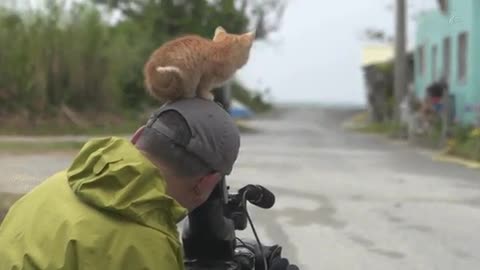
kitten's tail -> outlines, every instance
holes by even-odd
[[[185,91],[184,86],[182,75],[182,71],[178,67],[172,66],[160,66],[156,67],[149,67],[149,70],[146,70],[145,75],[145,81],[146,87],[149,93],[155,98],[163,102],[166,101],[170,101],[178,99],[184,96]]]

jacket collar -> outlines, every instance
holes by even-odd
[[[166,194],[166,183],[160,172],[132,143],[125,139],[113,137],[93,140],[86,143],[73,162],[71,166],[67,171],[68,182],[71,188],[78,198],[96,208],[121,215],[138,223],[170,234],[178,239],[176,224],[186,216],[187,210]]]

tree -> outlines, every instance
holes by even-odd
[[[287,0],[93,0],[89,1],[47,0],[43,7],[23,5],[9,7],[4,3],[0,4],[0,72],[0,116],[11,114],[20,115],[25,118],[44,119],[57,117],[65,106],[77,112],[96,120],[98,112],[111,113],[115,116],[134,115],[136,111],[144,111],[144,106],[159,105],[154,99],[148,98],[144,86],[142,70],[145,62],[151,52],[167,40],[182,34],[193,33],[207,37],[212,36],[215,28],[220,24],[232,32],[239,33],[258,28],[258,39],[266,38],[268,34],[277,29]],[[115,21],[105,20],[106,10],[121,15]]]
[[[269,33],[278,30],[283,15],[286,7],[286,0],[197,0],[193,1],[189,0],[92,0],[94,3],[106,6],[120,12],[124,18],[127,18],[137,22],[151,24],[155,30],[156,37],[168,35],[168,37],[175,36],[182,33],[192,33],[207,36],[211,35],[216,27],[221,25],[231,32],[244,32],[250,29],[256,29],[257,39],[263,39],[267,37]]]
[[[392,43],[394,40],[393,36],[388,35],[384,30],[377,29],[373,28],[369,28],[364,31],[362,38],[366,39],[368,41],[378,42],[385,43]]]
[[[170,39],[183,34],[197,34],[204,37],[212,37],[216,26],[222,26],[232,33],[241,33],[256,29],[256,39],[266,39],[270,33],[278,30],[286,5],[286,0],[154,0],[90,0],[97,4],[121,14],[121,19],[114,27],[121,28],[133,24],[138,26],[141,32],[131,31],[131,37],[140,35],[143,39],[147,34],[149,43],[144,49],[144,56],[143,60],[147,59],[148,55],[161,44]],[[136,76],[125,84],[124,93],[124,101],[130,106],[136,107],[145,102],[154,102],[146,96],[143,84],[143,77],[141,73],[143,62],[139,61],[132,67]]]

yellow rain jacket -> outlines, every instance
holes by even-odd
[[[186,210],[170,197],[165,194],[166,183],[155,166],[140,153],[128,140],[117,138],[107,138],[89,141],[82,149],[68,170],[60,172],[49,178],[14,204],[0,227],[0,270],[52,270],[56,269],[75,270],[171,270],[183,269],[182,252],[176,225],[186,214]]]

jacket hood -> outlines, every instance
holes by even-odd
[[[159,170],[128,140],[116,137],[91,140],[86,143],[74,160],[71,166],[67,171],[68,184],[79,199],[96,208],[120,215],[143,225],[177,236],[176,223],[186,216],[187,210],[181,206],[172,198],[166,195],[166,183]]]

